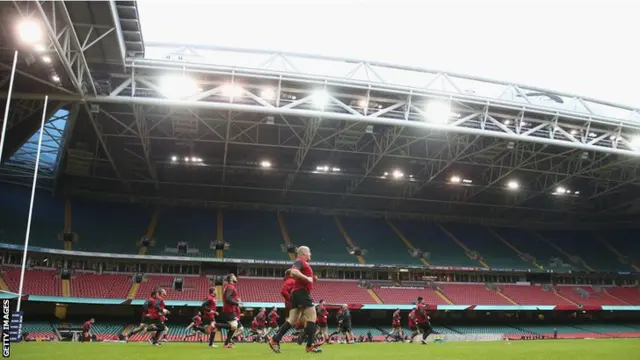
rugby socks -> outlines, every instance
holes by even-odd
[[[307,347],[312,347],[314,343],[314,335],[316,330],[316,326],[315,322],[308,321],[306,325],[305,330],[305,335],[307,342]]]
[[[230,327],[230,329],[225,340],[224,345],[229,345],[229,344],[231,341],[234,334],[237,329],[234,329]]]
[[[212,331],[209,336],[209,346],[212,346],[214,342],[216,332],[214,331]]]
[[[278,332],[272,339],[273,342],[278,343],[279,343],[284,336],[292,327],[292,326],[287,320],[280,328]]]

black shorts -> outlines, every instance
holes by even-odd
[[[325,328],[327,327],[327,323],[325,322],[318,322],[316,325],[321,328]]]
[[[222,312],[216,317],[217,322],[226,322],[237,321],[236,313],[234,312]]]
[[[141,324],[147,325],[151,324],[152,320],[149,315],[143,315],[141,318]]]
[[[418,328],[419,328],[424,332],[430,332],[432,331],[432,327],[430,323],[431,322],[428,322],[424,323],[418,324]]]
[[[350,321],[349,323],[343,323],[341,329],[342,332],[349,332],[353,329],[352,328]]]
[[[291,302],[292,308],[304,309],[308,308],[313,307],[313,300],[310,294],[310,292],[304,289],[301,289],[291,293]]]
[[[417,329],[417,327],[415,326],[413,326],[408,328],[412,331],[416,331]]]

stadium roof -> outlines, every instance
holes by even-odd
[[[88,2],[0,3],[3,48],[0,54],[0,69],[9,74],[14,49],[21,50],[3,159],[12,159],[38,128],[41,112],[24,110],[40,107],[45,94],[51,98],[49,119],[62,109],[69,112],[65,133],[58,142],[66,149],[57,172],[43,177],[42,186],[63,187],[70,192],[94,197],[134,201],[306,210],[430,217],[441,219],[478,219],[500,223],[594,224],[598,222],[633,221],[640,198],[638,169],[640,114],[636,108],[525,85],[408,66],[326,55],[314,56],[291,52],[245,50],[202,44],[153,43],[140,31],[154,26],[141,23],[136,2]],[[19,40],[18,26],[26,16],[42,26],[45,50]],[[2,181],[17,182],[28,177],[12,168],[9,160],[0,174]],[[166,21],[166,29],[191,29],[178,19],[181,12],[175,8],[176,22]],[[6,99],[9,81],[2,81],[0,90]],[[212,26],[211,35],[223,35]]]

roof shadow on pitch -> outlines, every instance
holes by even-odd
[[[51,174],[56,171],[57,161],[61,151],[63,138],[66,128],[67,122],[69,115],[69,111],[64,109],[59,109],[51,118],[45,122],[40,159],[39,171]],[[40,130],[37,130],[14,154],[6,163],[13,166],[27,169],[33,171],[35,164]]]

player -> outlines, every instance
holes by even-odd
[[[82,341],[86,341],[89,342],[92,340],[93,334],[92,329],[95,322],[95,318],[92,318],[82,324]]]
[[[191,332],[183,337],[182,341],[186,341],[186,339],[193,336],[197,336],[197,340],[201,342],[202,342],[202,335],[206,333],[204,332],[206,331],[202,325],[202,316],[201,312],[197,312],[197,314],[192,318],[192,322],[190,324],[186,329],[186,331],[192,330],[191,331]]]
[[[419,332],[416,325],[417,315],[416,317],[416,312],[415,308],[409,313],[408,318],[408,326],[412,333],[411,335],[411,339],[415,338],[415,337]]]
[[[215,287],[210,287],[208,291],[209,293],[202,305],[203,325],[204,333],[209,335],[209,347],[213,348],[217,347],[214,343],[215,336],[216,332],[216,323],[215,318],[216,314],[217,304],[215,295],[216,291]]]
[[[290,296],[296,281],[291,275],[291,269],[288,269],[285,273],[284,282],[281,288],[281,296],[283,297],[285,306],[285,314],[287,317],[291,308],[291,303]]]
[[[318,347],[323,343],[316,343],[314,337],[315,331],[316,311],[311,294],[313,288],[314,278],[313,270],[307,261],[311,261],[311,252],[309,248],[305,246],[298,247],[298,257],[295,261],[291,269],[291,276],[296,280],[292,290],[290,298],[292,307],[287,320],[280,328],[278,332],[269,342],[270,347],[275,353],[280,353],[280,341],[289,329],[300,319],[304,317],[306,321],[305,331],[307,338],[307,342],[306,351],[315,353],[323,351]]]
[[[421,343],[425,345],[427,344],[427,337],[431,334],[432,330],[430,319],[427,313],[427,305],[423,301],[423,297],[418,297],[416,305],[416,323],[417,327],[422,333],[422,338]]]
[[[329,340],[328,342],[329,344],[333,344],[332,338],[333,340],[334,336],[337,336],[342,333],[342,315],[343,311],[342,307],[341,307],[336,315],[337,327],[336,331],[332,332],[329,336]]]
[[[316,320],[317,330],[315,336],[320,339],[320,341],[324,342],[329,340],[328,328],[327,324],[328,320],[328,312],[325,307],[324,300],[320,300],[317,309],[317,322]]]
[[[158,289],[155,300],[149,312],[152,324],[155,325],[155,331],[156,333],[152,340],[152,345],[157,346],[161,345],[159,341],[166,328],[164,321],[166,321],[166,316],[171,313],[165,308],[165,303],[164,298],[166,295],[166,291],[163,289]]]
[[[292,333],[292,337],[296,337],[296,341],[298,345],[302,345],[302,344],[306,339],[305,328],[305,324],[306,323],[301,320],[299,320],[296,324],[294,329],[296,330]]]
[[[141,316],[141,321],[139,325],[135,328],[129,331],[125,336],[126,341],[134,335],[140,332],[145,331],[153,331],[156,329],[152,325],[150,314],[150,310],[155,302],[157,295],[157,290],[152,290],[149,299],[148,297],[143,306],[143,310]]]
[[[241,302],[240,301],[238,291],[236,287],[237,279],[233,273],[226,276],[226,284],[223,292],[224,296],[223,303],[223,307],[221,316],[221,321],[227,322],[229,326],[228,336],[226,337],[224,345],[225,348],[233,348],[233,344],[230,343],[238,328],[238,319],[237,315],[240,311]]]
[[[351,314],[346,303],[342,307],[342,327],[341,325],[343,336],[344,334],[347,344],[353,344],[355,340],[355,337],[352,331],[352,327]]]
[[[396,309],[393,314],[392,325],[392,329],[387,338],[392,337],[397,341],[400,341],[403,337],[403,333],[401,325],[401,320],[400,309]]]
[[[266,331],[266,336],[270,335],[278,326],[278,322],[279,316],[276,307],[273,307],[270,312],[268,316],[268,327]]]
[[[258,331],[260,339],[261,342],[266,335],[266,331],[267,317],[266,310],[265,308],[261,308],[259,313],[256,317],[258,327]]]

